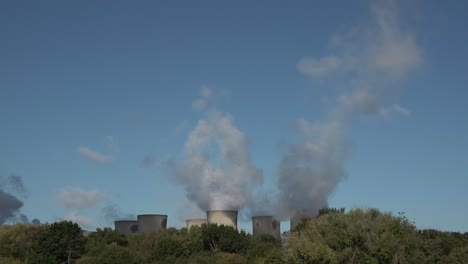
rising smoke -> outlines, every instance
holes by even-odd
[[[328,198],[346,175],[345,163],[350,154],[350,145],[346,136],[348,128],[356,115],[363,116],[369,115],[383,116],[395,113],[409,115],[410,111],[399,105],[384,106],[386,90],[396,82],[405,78],[411,70],[422,64],[423,60],[422,49],[417,45],[413,35],[403,30],[399,25],[396,7],[394,1],[372,1],[371,6],[371,22],[362,27],[354,27],[348,32],[332,36],[329,46],[334,50],[333,54],[320,58],[307,57],[301,58],[297,64],[298,71],[315,79],[321,79],[322,83],[336,81],[347,86],[336,99],[336,104],[324,120],[313,123],[304,118],[297,119],[296,130],[300,137],[299,143],[289,145],[278,166],[277,193],[259,195],[253,198],[253,188],[263,181],[262,171],[254,166],[251,162],[246,135],[235,126],[233,116],[216,110],[206,111],[207,105],[213,94],[206,86],[202,89],[200,98],[192,103],[193,110],[203,110],[204,116],[190,133],[185,144],[185,160],[181,163],[171,162],[173,173],[180,184],[184,186],[187,194],[187,199],[196,203],[201,210],[248,208],[249,213],[272,213],[284,219],[295,216],[296,212],[305,210],[315,215],[320,209],[328,206]]]
[[[371,6],[372,16],[374,24],[354,29],[342,35],[337,35],[332,38],[331,43],[337,50],[338,54],[317,59],[307,57],[300,60],[297,66],[299,71],[315,78],[321,78],[325,76],[353,76],[344,80],[349,86],[338,99],[335,107],[324,122],[311,123],[301,118],[297,122],[297,131],[302,139],[301,143],[290,145],[279,166],[278,188],[280,192],[278,206],[275,210],[280,217],[293,217],[297,210],[307,209],[316,214],[320,208],[327,207],[327,200],[338,184],[346,175],[344,163],[349,155],[349,147],[346,136],[346,131],[354,114],[367,115],[386,115],[392,112],[408,114],[409,110],[397,105],[386,107],[381,106],[383,91],[389,88],[393,83],[402,79],[412,70],[422,63],[422,53],[411,34],[402,31],[399,25],[395,3],[390,1],[386,2],[375,2]]]
[[[105,206],[101,209],[101,213],[107,225],[108,224],[113,224],[114,221],[123,219],[128,220],[136,219],[135,215],[123,212],[119,206],[115,203],[111,203],[111,204]]]
[[[252,197],[252,188],[263,181],[263,172],[252,164],[248,147],[248,140],[246,135],[236,127],[233,117],[228,114],[215,110],[206,110],[207,103],[212,95],[212,91],[204,86],[201,91],[201,98],[193,102],[193,109],[203,111],[204,118],[199,120],[195,128],[190,132],[184,148],[185,156],[183,162],[171,162],[172,171],[178,183],[184,186],[188,200],[193,201],[202,211],[224,209],[237,210],[248,205]]]
[[[1,225],[8,221],[28,221],[26,216],[19,214],[19,209],[25,204],[15,195],[25,196],[27,192],[24,186],[21,176],[14,175],[10,175],[4,179],[0,178],[0,225]]]

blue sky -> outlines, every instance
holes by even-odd
[[[112,223],[103,211],[105,207],[121,217],[143,213],[161,213],[169,215],[168,225],[180,227],[184,218],[197,214],[197,202],[186,199],[188,186],[205,175],[195,175],[187,184],[187,175],[176,174],[169,165],[173,160],[178,168],[184,167],[190,159],[187,147],[200,119],[207,121],[216,132],[220,121],[227,120],[231,131],[242,133],[237,137],[246,167],[260,169],[263,182],[244,188],[254,202],[258,193],[270,197],[282,192],[277,183],[279,178],[296,180],[280,173],[282,161],[292,146],[315,139],[297,132],[297,121],[304,119],[310,124],[334,124],[333,112],[346,112],[339,139],[345,142],[338,152],[345,156],[332,162],[342,170],[331,176],[333,183],[324,196],[331,207],[375,207],[385,211],[402,212],[419,227],[468,232],[468,212],[464,209],[468,200],[468,136],[467,75],[468,63],[466,2],[453,1],[401,1],[388,3],[377,1],[231,1],[0,1],[0,165],[1,189],[25,203],[18,212],[45,222],[64,218],[78,221],[87,229]],[[213,136],[211,143],[201,149],[201,153],[208,153],[214,167],[224,163],[218,152],[228,142]],[[18,192],[8,181],[11,175],[20,176],[27,192]],[[235,178],[232,173],[221,168],[226,181],[250,181],[250,176]],[[250,230],[249,221],[242,221],[241,227]],[[198,99],[205,103],[203,107],[194,102]],[[290,227],[285,220],[282,230]]]

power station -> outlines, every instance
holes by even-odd
[[[253,234],[254,236],[259,235],[270,235],[278,239],[281,239],[280,224],[281,223],[272,217],[274,216],[253,216],[252,219]]]
[[[161,231],[166,230],[168,216],[161,214],[141,214],[137,216],[137,220],[120,220],[114,221],[115,230],[125,235],[136,233],[141,233],[148,234]],[[206,211],[207,219],[190,219],[186,220],[186,228],[190,230],[191,226],[200,226],[207,223],[212,224],[230,226],[237,230],[238,215],[238,211],[232,210],[212,210]],[[269,235],[274,237],[277,239],[281,239],[281,233],[280,222],[272,216],[252,216],[252,230],[254,236],[263,235]],[[306,209],[300,209],[295,212],[294,216],[290,219],[291,230],[293,230],[303,219],[312,218],[316,216],[312,210]]]
[[[206,213],[207,215],[207,219],[208,223],[213,224],[229,226],[231,226],[236,229],[237,229],[237,221],[238,211],[224,210],[213,210],[211,211],[207,211]]]
[[[117,220],[119,221],[114,221],[115,229],[116,230],[121,233],[125,235],[135,233],[138,231],[138,221],[134,220]]]
[[[167,215],[153,214],[143,214],[137,216],[138,222],[138,232],[141,233],[146,233],[146,234],[165,230],[167,226]]]

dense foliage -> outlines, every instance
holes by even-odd
[[[30,258],[27,263],[36,264],[65,263],[72,263],[74,260],[79,258],[84,252],[86,242],[81,229],[78,224],[68,221],[61,221],[63,222],[54,223],[50,225],[46,225],[42,231],[38,235],[32,246],[32,253]]]
[[[170,228],[162,232],[148,235],[140,234],[125,236],[109,228],[100,229],[86,237],[77,224],[65,221],[42,226],[22,224],[0,226],[0,264],[51,263],[102,264],[138,264],[171,263],[187,264],[196,263],[274,263],[441,263],[468,263],[468,233],[444,232],[436,230],[419,230],[401,214],[396,216],[373,209],[364,210],[356,209],[346,213],[341,209],[320,210],[319,218],[304,221],[293,231],[283,235],[282,242],[270,236],[259,236],[253,237],[243,231],[239,232],[231,227],[211,225],[180,229]]]

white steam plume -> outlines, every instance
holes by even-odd
[[[252,189],[255,185],[263,182],[263,174],[261,170],[253,166],[248,148],[248,140],[245,134],[236,127],[233,117],[228,114],[214,110],[204,111],[204,119],[199,120],[195,128],[190,132],[185,144],[184,151],[185,156],[182,163],[172,162],[173,173],[179,183],[185,187],[187,199],[194,202],[202,211],[209,210],[224,209],[237,210],[245,206],[250,202]],[[205,86],[200,93],[204,102],[203,107],[206,106],[207,100],[212,93]],[[197,110],[203,110],[200,106]]]
[[[279,166],[279,174],[278,187],[280,193],[276,213],[283,218],[294,216],[297,210],[307,209],[315,213],[321,208],[327,207],[327,200],[337,185],[346,175],[344,164],[348,156],[349,150],[345,135],[348,125],[354,114],[369,115],[386,115],[391,112],[395,112],[407,115],[411,112],[397,104],[387,108],[381,105],[383,91],[395,82],[403,79],[412,70],[423,62],[422,49],[416,44],[414,36],[401,30],[394,2],[390,1],[374,1],[371,6],[372,16],[374,24],[359,28],[343,35],[334,36],[331,41],[332,46],[337,47],[337,55],[327,56],[317,59],[307,57],[303,58],[298,62],[297,67],[300,72],[315,78],[337,74],[337,78],[353,76],[345,80],[349,85],[349,89],[339,96],[336,106],[325,121],[312,124],[304,119],[299,119],[297,123],[297,130],[302,139],[300,143],[290,145]]]

